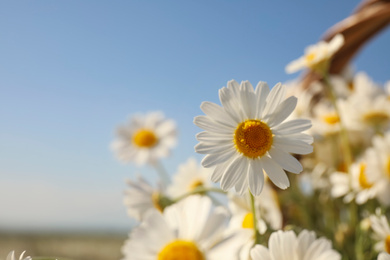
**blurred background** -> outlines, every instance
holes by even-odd
[[[128,218],[122,202],[126,179],[131,179],[140,174],[153,183],[156,176],[154,170],[148,167],[138,168],[131,164],[123,164],[117,161],[109,148],[116,126],[125,122],[132,114],[160,110],[177,122],[179,133],[178,144],[171,157],[162,162],[172,175],[178,166],[192,156],[200,160],[193,148],[196,143],[194,135],[200,131],[192,122],[194,116],[201,114],[199,104],[206,100],[218,103],[218,90],[229,80],[250,80],[254,86],[259,81],[266,81],[271,85],[292,80],[300,75],[287,75],[284,70],[286,64],[302,55],[305,47],[318,41],[327,29],[350,14],[360,1],[351,0],[345,1],[232,1],[228,0],[202,1],[42,1],[4,1],[0,3],[0,260],[11,250],[27,250],[29,255],[53,255],[78,259],[120,259],[120,246],[135,222]],[[390,79],[390,31],[386,30],[371,41],[358,55],[353,63],[356,71],[365,71],[375,81],[382,84]]]

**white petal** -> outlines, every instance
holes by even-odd
[[[331,41],[329,43],[329,51],[331,54],[332,55],[343,46],[344,42],[344,38],[342,34],[337,34],[337,35],[333,37]]]
[[[233,140],[233,133],[227,134],[214,133],[212,132],[204,131],[197,134],[196,135],[196,139],[199,141],[209,142],[216,143],[224,142]]]
[[[240,122],[242,118],[240,115],[240,109],[239,105],[237,101],[237,97],[233,95],[232,91],[226,88],[221,88],[219,91],[219,96],[221,103],[223,107],[226,111],[236,122]]]
[[[306,119],[294,119],[296,120],[291,120],[283,123],[279,125],[272,128],[272,131],[275,131],[275,133],[282,134],[290,134],[299,133],[308,129],[312,126],[311,121]]]
[[[202,103],[200,107],[203,112],[214,120],[224,125],[231,127],[236,127],[239,122],[235,122],[233,118],[225,111],[225,109],[212,102],[202,102]]]
[[[298,259],[303,259],[310,245],[316,238],[316,236],[314,232],[312,231],[304,230],[299,233],[297,241],[297,246],[296,250]]]
[[[286,138],[278,136],[274,136],[273,141],[273,145],[277,148],[279,148],[287,152],[298,154],[308,154],[312,152],[314,148],[310,145],[300,140],[293,139],[289,138]]]
[[[286,90],[285,86],[280,83],[278,83],[272,88],[266,100],[266,106],[263,113],[262,118],[267,117],[267,115],[273,114],[274,113],[276,109],[285,97],[285,94]]]
[[[267,248],[262,245],[257,245],[252,249],[251,249],[250,253],[252,260],[272,260],[271,256]]]
[[[296,158],[280,149],[274,147],[270,149],[269,154],[270,154],[272,159],[277,163],[284,169],[290,172],[295,173],[300,173],[303,169],[302,165],[301,164]]]
[[[243,109],[243,111],[247,119],[249,119],[254,118],[255,114],[255,109],[256,101],[254,93],[253,87],[249,81],[242,81],[240,87],[240,92],[241,102],[240,102]]]
[[[291,96],[285,100],[278,106],[276,110],[269,119],[268,122],[269,126],[272,127],[278,125],[283,122],[286,118],[288,118],[295,108],[297,104],[297,98],[293,96]]]
[[[204,154],[208,154],[219,153],[225,151],[229,149],[234,149],[234,143],[232,142],[230,142],[219,144],[218,145],[202,142],[195,146],[195,150],[197,153]]]
[[[233,187],[244,173],[243,174],[242,169],[245,169],[246,163],[246,158],[244,158],[240,155],[237,155],[228,166],[221,180],[221,188],[225,191],[226,191]]]
[[[222,163],[217,166],[216,167],[213,172],[210,179],[211,179],[212,182],[216,182],[215,183],[220,181],[222,177],[225,172],[228,165],[229,165],[229,161]]]
[[[162,123],[157,126],[155,131],[159,137],[160,136],[175,135],[176,133],[176,125],[174,121],[172,120],[164,120]]]
[[[232,133],[236,130],[232,127],[225,126],[211,119],[210,117],[206,116],[198,116],[194,118],[194,124],[203,129],[210,132],[227,134]]]
[[[204,157],[201,163],[203,167],[208,168],[224,162],[229,159],[236,154],[236,151],[233,149],[219,153],[215,154],[210,154]]]
[[[306,67],[304,58],[300,58],[298,59],[293,61],[288,64],[285,69],[286,73],[287,73],[289,74],[294,73]]]
[[[258,196],[260,195],[264,185],[264,177],[262,165],[260,160],[254,160],[250,165],[248,175],[249,188],[251,192],[254,196]]]
[[[247,174],[243,174],[243,176],[239,179],[234,188],[235,188],[235,191],[241,196],[245,194],[248,190],[248,178]]]
[[[295,133],[297,134],[284,135],[280,135],[280,137],[285,138],[291,139],[298,140],[302,141],[308,144],[312,144],[314,140],[314,138],[310,135],[302,133]]]
[[[290,185],[289,179],[283,169],[270,158],[266,156],[265,156],[261,158],[263,168],[267,175],[273,183],[277,186],[282,189],[287,189]]]
[[[255,91],[256,99],[256,115],[255,115],[257,119],[261,119],[266,104],[266,100],[269,94],[270,90],[268,84],[265,82],[259,82],[257,86]]]
[[[386,252],[381,252],[378,257],[378,260],[390,260],[390,254],[384,253]]]
[[[246,162],[247,163],[243,164],[243,167],[238,174],[238,179],[235,183],[234,187],[236,191],[239,195],[243,195],[248,189],[248,174],[249,164],[247,159],[245,158],[242,159],[246,161]]]

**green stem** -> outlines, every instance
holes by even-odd
[[[157,162],[152,165],[154,166],[156,170],[163,182],[166,187],[169,183],[170,185],[170,178],[168,173],[163,165],[160,161],[155,161]]]
[[[260,234],[258,230],[256,214],[255,201],[255,199],[251,192],[249,191],[251,202],[251,207],[253,218],[253,225],[255,241],[254,244],[260,244]]]
[[[178,197],[173,199],[172,201],[175,203],[191,195],[198,194],[203,194],[209,192],[214,192],[219,193],[226,194],[226,192],[218,188],[212,188],[214,187],[209,188],[205,187],[199,187],[195,189]]]
[[[329,77],[327,73],[323,73],[323,78],[328,90],[330,99],[340,120],[340,134],[342,147],[344,151],[344,157],[346,165],[347,173],[349,169],[349,168],[352,163],[352,153],[348,136],[345,125],[344,124],[337,102],[336,93],[335,95],[334,89],[329,79]]]

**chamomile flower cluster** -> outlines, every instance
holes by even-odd
[[[219,89],[219,104],[205,101],[199,106],[204,114],[194,117],[194,124],[202,130],[196,136],[195,152],[203,156],[200,162],[191,157],[179,164],[173,174],[163,166],[162,160],[169,155],[176,142],[176,127],[173,121],[165,118],[161,112],[134,116],[127,125],[118,127],[116,139],[111,146],[120,161],[133,162],[138,166],[151,165],[159,174],[158,184],[150,184],[150,175],[128,180],[124,196],[124,202],[129,216],[137,222],[122,248],[123,260],[211,260],[215,259],[248,260],[335,260],[348,259],[387,260],[390,256],[390,82],[378,85],[364,73],[356,73],[349,67],[337,75],[328,75],[332,59],[344,50],[344,35],[338,34],[328,42],[320,42],[307,48],[303,57],[288,64],[285,70],[290,73],[303,69],[315,72],[317,78],[309,84],[296,80],[271,87],[263,81],[254,86],[248,81],[228,81],[226,86]]]

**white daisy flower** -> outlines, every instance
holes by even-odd
[[[341,255],[333,249],[330,241],[324,238],[320,238],[316,239],[316,234],[312,231],[303,230],[297,237],[293,231],[280,231],[272,233],[269,240],[269,249],[262,245],[256,245],[251,251],[252,260],[300,260],[305,259],[326,260],[330,259],[333,260],[337,260],[341,259]]]
[[[384,93],[384,89],[383,89],[376,83],[364,72],[358,72],[353,78],[352,82],[353,88],[352,86],[353,91],[353,95],[363,96],[366,97],[370,98],[385,94]]]
[[[337,134],[339,134],[340,130],[340,115],[336,111],[333,105],[327,102],[320,102],[314,109],[314,113],[315,117],[313,120],[313,128],[311,129],[314,135],[327,136],[331,136]]]
[[[260,233],[264,234],[267,228],[267,223],[272,229],[277,230],[282,228],[282,215],[277,195],[268,182],[265,182],[263,191],[260,196],[256,197],[255,200],[256,217],[260,228]],[[230,226],[236,228],[253,229],[253,215],[251,205],[251,200],[248,192],[243,196],[238,196],[233,193],[229,193],[229,201],[228,205],[231,210],[232,214],[232,218],[230,222]]]
[[[228,81],[228,87],[224,87],[218,91],[222,107],[210,102],[202,102],[201,107],[206,116],[196,116],[194,122],[197,126],[206,130],[196,135],[196,139],[201,142],[195,146],[196,153],[207,154],[201,162],[204,167],[216,167],[211,177],[212,182],[221,182],[221,188],[226,191],[233,187],[238,193],[242,194],[249,188],[252,194],[260,195],[264,182],[264,172],[275,185],[282,189],[289,187],[290,183],[284,170],[294,173],[299,173],[303,170],[300,162],[288,153],[307,154],[312,152],[312,137],[301,132],[311,127],[310,121],[305,119],[296,119],[284,122],[294,109],[298,100],[294,97],[284,98],[286,89],[280,82],[270,90],[266,82],[259,82],[255,91],[249,81],[243,81],[240,86],[235,80]]]
[[[237,252],[237,243],[233,236],[224,238],[223,233],[228,216],[226,210],[220,207],[216,208],[212,211],[212,201],[206,196],[195,195],[182,200],[176,204],[166,208],[163,214],[153,210],[148,211],[143,222],[130,233],[130,237],[125,243],[122,249],[124,256],[123,260],[153,260],[157,259],[162,260],[173,259],[210,260],[218,260],[223,259],[230,260],[235,260]]]
[[[377,96],[359,95],[353,95],[345,101],[346,110],[350,111],[349,116],[346,121],[346,124],[356,129],[363,129],[367,132],[372,131],[375,129],[387,129],[390,125],[390,101],[386,95],[383,93]]]
[[[357,204],[362,204],[366,203],[370,199],[376,197],[381,187],[380,182],[371,179],[372,175],[372,169],[367,168],[367,163],[364,161],[360,161],[352,164],[349,168],[349,173],[341,172],[336,172],[332,173],[330,177],[331,185],[331,195],[334,197],[344,197],[344,202],[348,203],[354,199],[355,199]]]
[[[316,71],[322,71],[327,68],[327,64],[334,54],[341,48],[344,43],[344,38],[341,34],[337,34],[330,42],[319,41],[317,44],[308,46],[305,50],[305,54],[300,58],[289,63],[286,67],[286,73],[293,73],[306,68],[309,68]]]
[[[165,196],[161,187],[157,189],[153,187],[145,180],[141,177],[140,175],[136,181],[128,180],[127,181],[128,188],[125,192],[125,196],[123,201],[127,209],[127,212],[129,216],[139,221],[141,221],[148,210],[154,208],[161,212],[163,211],[165,204],[169,204],[169,197]]]
[[[307,169],[300,175],[299,182],[300,187],[302,192],[307,195],[312,195],[315,190],[319,190],[330,189],[330,184],[329,180],[328,171],[329,168],[327,164],[320,162],[315,161],[317,160],[311,159],[307,159],[306,162],[310,160],[310,165],[312,161],[318,162],[316,164],[312,166]]]
[[[371,170],[372,176],[370,176],[371,179],[380,184],[380,186],[377,197],[380,202],[386,206],[390,205],[390,131],[387,131],[382,138],[382,136],[375,136],[373,139],[373,147],[367,150],[367,168]]]
[[[390,260],[390,254],[383,252],[378,255],[378,260]]]
[[[174,147],[176,143],[176,127],[174,121],[165,119],[163,114],[160,112],[155,112],[144,115],[136,115],[132,117],[126,125],[120,126],[117,129],[117,139],[112,142],[111,147],[120,161],[127,162],[134,161],[137,165],[150,164],[155,164],[159,158],[167,157],[170,153],[170,149]]]
[[[250,255],[250,249],[252,248],[255,241],[254,230],[254,222],[249,193],[246,193],[245,196],[238,196],[233,193],[229,193],[229,201],[228,205],[231,211],[232,215],[229,225],[228,232],[236,232],[241,236],[240,241],[242,245],[239,256],[239,260],[248,260]],[[281,229],[283,220],[278,198],[276,193],[272,188],[268,182],[266,182],[263,191],[260,196],[255,197],[255,205],[257,226],[259,227],[259,233],[263,235],[266,231],[268,226],[275,230]]]
[[[390,254],[390,228],[389,223],[385,216],[380,214],[381,213],[377,210],[376,215],[371,215],[370,218],[371,226],[374,232],[373,239],[377,241],[378,241],[375,245],[375,250],[381,252],[386,252]]]
[[[21,255],[20,254],[19,258],[16,258],[15,253],[15,251],[11,251],[8,255],[6,259],[7,260],[31,260],[33,259],[29,256],[24,256],[25,252],[24,250]]]
[[[178,168],[178,172],[173,176],[173,180],[172,184],[168,187],[167,192],[171,197],[175,198],[192,191],[197,188],[202,187],[208,188],[212,186],[209,177],[212,172],[212,169],[205,168],[198,164],[194,158],[190,158],[185,164],[181,164]]]

